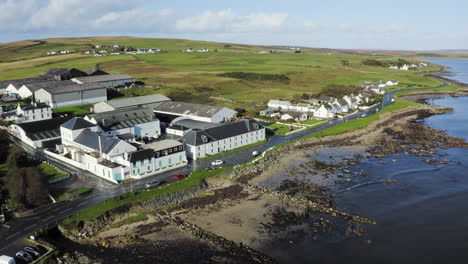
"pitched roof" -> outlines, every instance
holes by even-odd
[[[80,91],[89,90],[102,89],[106,89],[105,87],[100,84],[95,83],[77,84],[74,83],[72,84],[60,86],[51,86],[53,87],[48,86],[41,88],[51,94],[57,94],[73,92]]]
[[[189,119],[183,119],[172,123],[171,127],[176,126],[178,126],[189,129],[206,129],[219,126],[222,124],[216,123],[205,122]]]
[[[180,142],[176,140],[168,139],[165,140],[158,141],[148,144],[144,145],[143,148],[147,149],[151,149],[155,151],[158,151],[176,147],[184,145]]]
[[[292,104],[288,101],[276,100],[271,100],[267,103],[270,104],[280,105],[287,106],[291,105]]]
[[[161,112],[168,113],[176,115],[197,116],[206,117],[210,118],[216,115],[220,111],[227,108],[223,107],[208,105],[197,104],[181,102],[177,102],[167,101],[155,107],[154,110],[156,112]],[[236,111],[231,110],[234,112]]]
[[[76,74],[83,75],[87,75],[86,73],[81,70],[74,68],[50,68],[50,69],[40,75],[41,76],[59,76],[71,74],[72,75],[78,75]]]
[[[91,83],[102,82],[118,80],[130,79],[134,79],[133,77],[127,74],[110,74],[106,75],[102,75],[90,76],[80,77],[74,78],[77,80],[84,83]]]
[[[61,127],[72,130],[76,130],[91,127],[95,127],[96,125],[82,118],[75,117],[62,125],[61,126]]]
[[[263,128],[261,124],[256,121],[252,119],[243,119],[238,121],[230,123],[223,123],[219,126],[207,129],[201,130],[196,129],[189,131],[184,135],[183,139],[185,144],[192,145],[200,145],[215,141],[224,139],[259,130]]]
[[[84,129],[74,140],[74,142],[87,147],[94,150],[99,150],[101,144],[101,149],[102,153],[105,153],[107,154],[119,143],[123,141],[117,138],[111,137],[91,131],[87,129]],[[99,137],[101,142],[100,144],[99,143]]]
[[[88,76],[103,75],[107,75],[108,73],[104,71],[95,69],[80,69],[80,71],[85,72]]]
[[[56,87],[58,87],[70,85],[74,85],[75,83],[69,80],[65,80],[63,81],[47,81],[32,83],[28,84],[24,84],[31,92],[35,92],[41,89],[43,89],[47,90],[52,89]]]
[[[147,159],[151,159],[154,155],[154,150],[150,149],[144,149],[129,153],[128,160],[132,163],[136,162],[137,161],[141,161]]]
[[[31,78],[29,78],[10,80],[0,81],[0,88],[5,88],[12,84],[17,88],[25,84],[35,83],[42,82],[49,82],[45,78],[35,77]]]
[[[137,107],[133,108],[122,109],[94,114],[87,116],[90,118],[94,118],[103,129],[108,130],[116,130],[135,126],[136,125],[151,122],[155,120],[154,114],[152,110],[148,108],[141,108]]]
[[[19,127],[24,130],[27,136],[32,140],[41,140],[56,137],[60,137],[60,126],[71,119],[71,115],[66,117],[62,117],[45,120],[38,121],[25,123],[15,124]]]
[[[128,98],[113,100],[105,102],[104,103],[109,105],[115,108],[115,109],[128,107],[139,106],[147,104],[157,103],[166,101],[170,101],[171,99],[161,94],[152,94],[154,95],[141,96]]]

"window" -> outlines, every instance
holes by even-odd
[[[159,167],[162,167],[163,164],[162,161],[159,161]]]
[[[150,170],[150,166],[148,166],[148,172]]]
[[[172,149],[168,149],[168,152],[171,153],[172,153]]]
[[[179,157],[179,161],[182,161],[183,160],[183,156],[181,154]]]

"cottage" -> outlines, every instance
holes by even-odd
[[[9,126],[9,132],[14,136],[26,144],[34,148],[38,148],[55,147],[56,144],[60,144],[60,126],[64,123],[71,119],[73,117],[60,117],[56,118],[38,121],[15,124]]]
[[[289,120],[291,119],[297,122],[302,121],[306,121],[308,118],[308,114],[306,113],[301,112],[297,112],[289,111],[289,112],[281,116],[280,120]]]
[[[52,118],[52,113],[51,109],[48,105],[44,104],[31,104],[19,105],[19,103],[17,107],[14,111],[5,112],[1,115],[3,120],[12,121],[16,123],[24,123],[50,119]]]
[[[146,138],[158,138],[161,134],[160,121],[154,117],[153,109],[136,107],[134,108],[127,108],[111,111],[87,115],[84,119],[99,126],[107,135],[117,136],[127,134],[131,134],[133,138],[139,139]]]
[[[265,140],[265,129],[261,124],[254,120],[250,119],[245,119],[231,123],[224,123],[219,126],[202,130],[198,129],[194,129],[187,132],[183,137],[183,142],[185,143],[187,156],[195,160],[226,151],[248,145]]]
[[[99,84],[95,83],[89,83],[85,84],[70,84],[72,85],[45,87],[40,89],[33,93],[36,101],[48,104],[50,107],[55,108],[78,105],[100,102],[107,101],[107,91],[105,87]]]
[[[96,83],[101,85],[107,88],[112,88],[123,85],[124,86],[135,82],[135,78],[127,74],[108,74],[106,75],[97,75],[93,76],[79,77],[71,79],[74,82],[78,84],[83,84]]]
[[[399,81],[395,80],[390,80],[385,83],[389,86],[395,86],[399,84]]]
[[[177,102],[167,101],[160,104],[154,108],[154,112],[160,115],[166,116],[175,119],[191,119],[206,122],[219,123],[227,121],[237,116],[237,112],[231,109],[225,107],[221,107],[208,105],[197,104],[182,102]]]
[[[318,118],[328,119],[333,118],[334,118],[335,114],[333,112],[333,108],[328,104],[323,104],[314,112],[314,116]]]
[[[338,99],[332,104],[336,107],[337,111],[336,113],[348,113],[350,109],[350,108],[347,102],[343,99]]]
[[[164,102],[172,100],[164,95],[158,94],[152,94],[154,95],[141,96],[121,99],[113,100],[105,102],[98,103],[94,105],[93,110],[95,113],[99,113],[117,110],[120,109],[137,107],[144,108],[149,108],[151,109],[159,105]]]
[[[270,100],[268,103],[268,107],[271,108],[275,108],[283,110],[289,110],[290,106],[292,105],[289,101],[275,100]]]

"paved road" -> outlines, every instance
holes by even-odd
[[[51,205],[48,209],[43,212],[30,217],[14,219],[9,222],[10,228],[0,228],[0,255],[5,254],[14,255],[18,247],[17,240],[30,234],[42,228],[55,226],[57,222],[83,209],[130,191],[144,189],[145,182],[156,179],[162,181],[166,184],[173,182],[173,175],[180,173],[188,174],[195,171],[211,167],[211,160],[192,161],[185,167],[176,169],[152,176],[139,181],[117,185],[106,182],[90,173],[58,162],[52,159],[46,160],[56,166],[66,171],[76,174],[78,178],[85,178],[87,183],[94,188],[93,192],[87,196],[81,197],[75,200],[62,202]],[[286,136],[282,136],[274,135],[264,144],[222,155],[221,159],[225,162],[222,166],[233,166],[251,161],[253,158],[251,154],[254,150],[261,152],[283,143],[291,141],[353,119],[359,118],[364,114],[367,116],[373,114],[378,111],[383,107],[392,103],[392,97],[395,93],[407,91],[413,91],[445,87],[449,84],[443,81],[440,86],[427,88],[418,88],[395,91],[385,94],[382,103],[376,107],[367,111],[353,114],[341,119],[337,119],[319,127],[302,131]],[[40,159],[45,159],[41,152],[33,149],[19,141],[14,139],[15,142],[31,155]]]

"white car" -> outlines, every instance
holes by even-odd
[[[367,115],[366,114],[362,114],[361,117],[366,117]]]
[[[224,162],[221,160],[214,160],[216,161],[212,161],[211,164],[213,166],[218,166],[223,164]]]

